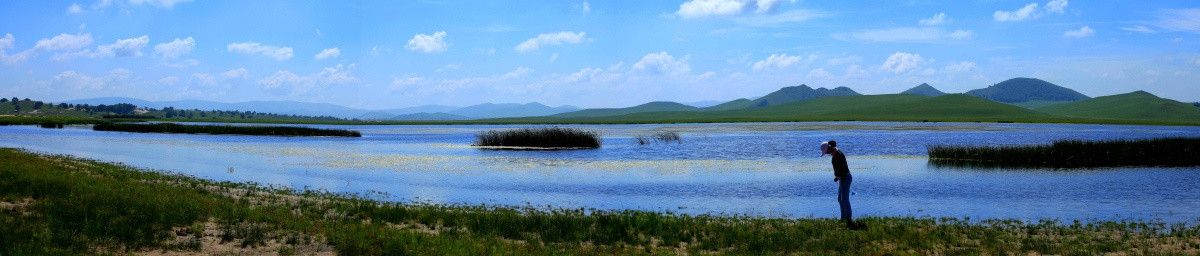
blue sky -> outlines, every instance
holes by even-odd
[[[1094,97],[1142,90],[1180,101],[1200,101],[1200,5],[1192,1],[1071,1],[1067,0],[1009,1],[832,1],[746,0],[610,1],[204,1],[173,0],[0,1],[0,96],[58,101],[105,96],[135,97],[150,100],[198,99],[219,101],[284,100],[331,103],[359,108],[382,109],[432,104],[455,105],[540,102],[551,106],[624,107],[659,99],[685,102],[761,96],[785,86],[848,87],[865,94],[897,93],[924,82],[946,92],[962,92],[1016,77],[1038,77]]]

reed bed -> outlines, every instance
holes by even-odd
[[[866,230],[848,230],[835,218],[765,218],[748,216],[688,215],[630,210],[607,211],[588,209],[547,209],[530,207],[442,205],[378,201],[355,195],[266,187],[253,183],[218,182],[66,156],[41,155],[15,149],[0,149],[0,202],[0,255],[132,254],[139,252],[180,252],[184,254],[218,254],[199,242],[217,240],[235,247],[250,248],[278,246],[271,251],[245,254],[307,254],[331,250],[342,255],[665,255],[670,254],[801,255],[876,255],[903,254],[998,255],[1033,254],[1084,255],[1107,254],[1194,255],[1200,252],[1200,226],[1193,225],[1132,222],[1063,223],[1052,221],[1025,222],[1012,220],[969,221],[950,218],[862,217]]]
[[[504,130],[493,130],[476,134],[476,141],[473,146],[493,147],[500,149],[522,149],[526,148],[535,149],[592,149],[601,147],[601,137],[595,132],[572,128],[551,127],[547,128],[527,128]]]
[[[361,133],[353,130],[323,129],[300,127],[278,126],[240,126],[218,125],[183,125],[171,123],[141,124],[125,123],[99,123],[92,127],[95,131],[113,131],[147,133],[175,133],[198,134],[210,134],[223,135],[227,134],[273,136],[319,136],[342,137],[361,137]]]
[[[667,142],[673,142],[682,143],[680,135],[676,132],[658,132],[651,135],[640,135],[635,138],[639,145],[644,145],[652,143],[657,141],[666,143]]]
[[[1064,168],[1132,166],[1164,166],[1169,167],[1200,166],[1200,138],[1173,137],[1165,138],[1130,140],[1087,141],[1081,140],[1060,140],[1047,145],[997,146],[953,146],[941,145],[927,147],[931,163],[936,165],[953,166],[997,167],[1041,167]]]

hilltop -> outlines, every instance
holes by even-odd
[[[1076,101],[1089,99],[1089,97],[1070,89],[1063,87],[1035,78],[1014,78],[993,85],[985,88],[968,91],[964,94],[1006,103],[1020,103],[1034,101]]]
[[[926,83],[923,83],[915,87],[908,89],[900,94],[907,94],[928,96],[933,97],[945,95],[945,93],[933,87]]]
[[[784,87],[774,92],[753,100],[745,99],[738,99],[704,109],[710,111],[732,110],[785,104],[793,102],[825,97],[840,96],[855,96],[860,94],[846,87],[838,87],[834,89],[829,89],[823,88],[813,89],[805,84],[797,86]]]

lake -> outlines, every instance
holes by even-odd
[[[626,125],[566,125],[601,133],[604,142],[600,149],[556,151],[503,151],[471,147],[475,134],[486,130],[529,127],[522,125],[460,125],[378,126],[300,125],[305,127],[359,130],[362,138],[286,137],[131,133],[91,131],[90,126],[69,126],[64,129],[46,129],[35,126],[0,126],[0,147],[24,148],[41,153],[65,154],[190,175],[206,179],[279,185],[295,188],[366,194],[384,200],[445,204],[534,206],[544,208],[632,209],[693,214],[748,215],[778,217],[836,217],[839,213],[829,156],[821,158],[817,148],[821,141],[836,140],[847,156],[854,177],[852,202],[855,215],[1018,219],[1023,220],[1057,219],[1065,221],[1132,220],[1200,223],[1200,167],[1167,168],[1014,169],[942,167],[928,165],[927,145],[1007,145],[1044,144],[1059,139],[1129,139],[1200,135],[1200,127],[1050,124],[918,123],[866,122],[816,122],[802,123],[670,124]],[[634,137],[665,131],[678,132],[683,141],[639,145]]]

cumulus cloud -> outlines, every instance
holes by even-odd
[[[582,42],[587,39],[585,36],[585,32],[579,32],[577,33],[569,31],[560,31],[562,32],[539,34],[537,37],[531,38],[521,43],[514,48],[516,51],[524,53],[526,52],[535,51],[544,46],[567,44],[577,44]]]
[[[432,79],[422,77],[412,76],[401,78],[394,78],[385,92],[390,94],[396,91],[406,90],[416,85],[424,84],[432,82]]]
[[[1200,33],[1200,8],[1193,8],[1191,9],[1173,9],[1163,10],[1157,15],[1158,20],[1154,22],[1155,25],[1164,29],[1174,31],[1184,31],[1196,33]]]
[[[177,38],[170,42],[159,44],[154,47],[155,54],[159,55],[164,59],[174,59],[191,52],[195,47],[195,41],[191,36],[184,39]]]
[[[803,56],[789,56],[786,54],[773,54],[765,59],[758,61],[753,64],[753,70],[758,71],[776,68],[784,68],[790,66],[803,60]]]
[[[683,58],[677,59],[664,51],[659,53],[651,53],[646,55],[638,62],[632,65],[631,71],[645,74],[662,75],[660,74],[675,75],[681,75],[690,72],[690,67],[688,63],[689,56],[684,56]]]
[[[919,69],[926,64],[926,60],[918,54],[912,54],[904,52],[895,52],[879,67],[884,70],[899,74]]]
[[[141,51],[149,42],[148,36],[143,35],[142,37],[123,39],[118,40],[112,44],[100,45],[94,50],[86,49],[81,51],[61,53],[56,54],[50,59],[61,61],[69,60],[78,57],[88,57],[92,58],[109,57],[138,57],[144,55]]]
[[[428,53],[444,52],[448,49],[448,45],[445,41],[446,31],[440,31],[433,34],[434,35],[417,34],[406,44],[406,48],[413,51]]]
[[[1035,19],[1041,17],[1043,9],[1048,13],[1052,13],[1063,14],[1068,4],[1068,0],[1051,0],[1044,5],[1044,8],[1039,8],[1039,4],[1035,3],[1031,3],[1020,9],[1013,11],[998,11],[994,12],[993,17],[995,21],[1005,22],[1010,21],[1022,21],[1028,19]]]
[[[216,85],[217,81],[216,77],[212,75],[204,73],[194,73],[189,80],[189,83],[193,84],[212,85]]]
[[[967,61],[963,61],[959,62],[953,62],[943,68],[946,72],[953,73],[961,73],[974,71],[976,68],[976,63]]]
[[[176,4],[185,2],[189,2],[192,0],[130,0],[129,2],[133,4],[140,5],[152,5],[165,8],[170,9]]]
[[[962,39],[967,39],[971,38],[972,34],[973,34],[972,31],[962,30],[955,30],[955,31],[946,35],[948,38],[961,40]]]
[[[247,78],[248,74],[248,71],[244,68],[239,68],[223,72],[220,74],[221,78],[226,80],[235,79],[243,79]]]
[[[1069,30],[1064,32],[1063,36],[1066,37],[1080,38],[1084,37],[1088,37],[1094,35],[1095,31],[1088,26],[1084,26],[1077,30]]]
[[[939,13],[929,18],[922,19],[917,22],[921,25],[928,26],[932,26],[944,24],[950,21],[950,20],[945,13]]]
[[[826,71],[822,68],[819,68],[812,70],[808,73],[807,77],[810,78],[826,78],[833,77],[831,76],[833,75]]]
[[[1003,22],[1008,21],[1021,21],[1037,15],[1038,5],[1037,3],[1030,3],[1024,7],[1015,11],[996,11],[993,16],[994,20]]]
[[[242,43],[231,43],[227,45],[227,51],[247,55],[260,55],[266,57],[272,58],[278,61],[288,60],[294,56],[292,47],[283,47],[267,45],[263,45],[257,42],[246,42]]]
[[[86,47],[92,43],[93,39],[90,33],[86,34],[77,34],[73,35],[64,33],[51,38],[45,38],[38,40],[32,50],[35,52],[60,51],[67,50],[73,50]]]
[[[323,51],[315,55],[315,59],[319,60],[331,58],[335,58],[340,57],[341,54],[339,49],[335,47],[335,48],[324,49]]]
[[[159,80],[158,83],[164,85],[173,85],[177,84],[180,80],[180,78],[176,76],[168,76]]]
[[[682,4],[675,14],[684,19],[690,19],[710,17],[729,16],[752,12],[756,14],[770,13],[776,10],[784,0],[692,0]]]
[[[317,89],[332,85],[344,85],[358,83],[360,79],[349,74],[356,67],[353,64],[346,66],[340,64],[334,67],[327,67],[317,73],[304,76],[297,75],[289,71],[284,70],[280,70],[271,76],[259,80],[258,82],[262,87],[266,91],[278,94],[283,94],[298,95],[305,94]]]

